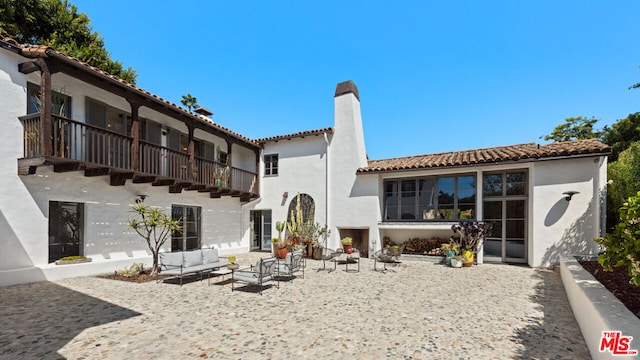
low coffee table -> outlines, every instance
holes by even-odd
[[[228,274],[233,274],[234,271],[248,269],[252,266],[248,265],[229,264],[216,270],[214,270],[209,273],[208,284],[209,286],[212,273],[213,274],[218,275],[222,275],[224,280],[224,276]]]
[[[345,271],[349,273],[349,264],[357,264],[357,270],[353,272],[359,272],[360,270],[360,256],[359,252],[354,251],[352,254],[342,253],[333,260],[337,262],[335,263],[340,263],[344,262],[345,264]]]

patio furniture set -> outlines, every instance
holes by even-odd
[[[200,282],[207,273],[209,286],[212,275],[223,275],[231,274],[232,291],[236,290],[235,282],[258,286],[260,295],[265,283],[275,280],[278,288],[280,279],[284,277],[294,279],[299,272],[304,279],[305,262],[302,249],[287,254],[283,261],[273,257],[259,259],[255,265],[242,265],[229,263],[228,259],[219,256],[217,249],[198,249],[200,250],[182,251],[159,254],[159,274],[172,276],[174,278],[178,278],[182,287],[184,276],[198,274]],[[360,272],[360,253],[356,251],[350,254],[337,249],[322,248],[322,255],[323,267],[317,270],[327,270],[331,272],[337,270],[337,264],[345,264],[345,272]],[[387,271],[387,264],[398,264],[398,256],[389,255],[383,250],[374,254],[374,270],[381,271],[375,267],[378,262],[384,263],[383,272]],[[327,267],[326,262],[334,263],[333,269]],[[349,269],[349,264],[358,266],[354,269]],[[161,281],[157,275],[156,282]]]
[[[242,265],[229,263],[228,259],[218,256],[218,249],[199,249],[201,250],[182,251],[167,253],[160,253],[158,263],[160,275],[169,275],[180,280],[180,286],[182,286],[184,276],[195,274],[199,276],[200,282],[207,273],[209,286],[212,275],[223,275],[231,274],[232,291],[235,291],[235,282],[239,282],[259,286],[259,293],[262,294],[262,288],[266,282],[276,280],[279,289],[279,280],[284,277],[294,279],[299,272],[304,279],[304,272],[303,251],[295,251],[288,254],[282,262],[274,257],[259,259],[255,265]],[[160,281],[157,275],[156,282]]]

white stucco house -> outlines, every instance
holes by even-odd
[[[592,239],[603,232],[607,157],[610,148],[594,139],[544,145],[526,144],[380,160],[367,160],[358,88],[350,80],[337,85],[334,99],[335,113],[333,127],[252,140],[219,125],[204,115],[193,114],[155,95],[45,46],[20,45],[11,39],[0,37],[0,120],[2,124],[0,150],[0,228],[3,250],[0,254],[0,285],[5,285],[108,272],[139,262],[152,262],[144,241],[125,225],[131,205],[137,200],[165,210],[184,223],[185,232],[173,236],[165,251],[216,247],[222,255],[251,251],[270,251],[276,221],[284,221],[299,195],[307,208],[313,208],[314,219],[332,230],[327,246],[337,248],[341,237],[350,236],[365,256],[380,248],[384,236],[400,242],[413,237],[451,236],[451,225],[467,218],[491,222],[495,231],[484,247],[484,261],[525,263],[534,267],[553,265],[562,253],[594,253],[598,250]],[[93,259],[91,263],[57,266],[53,261],[65,255],[84,255]]]

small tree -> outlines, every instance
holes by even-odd
[[[631,279],[630,283],[640,288],[640,191],[636,195],[629,198],[620,209],[620,213],[619,221],[612,234],[606,234],[605,237],[594,239],[604,247],[604,252],[599,255],[598,261],[602,266],[605,271],[613,271],[613,268],[622,266],[627,267],[628,273]]]
[[[153,261],[153,265],[151,275],[154,276],[158,273],[158,255],[161,248],[174,231],[181,231],[180,221],[173,219],[164,213],[161,209],[157,209],[146,206],[141,202],[132,206],[133,217],[128,220],[128,226],[136,231],[142,237],[146,240],[148,246],[152,253]]]

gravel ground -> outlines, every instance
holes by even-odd
[[[132,283],[93,277],[83,277],[0,288],[0,359],[268,359],[303,358],[330,359],[340,358],[359,359],[383,358],[398,359],[532,359],[586,359],[590,356],[565,295],[558,272],[511,265],[489,264],[459,269],[422,261],[404,261],[385,273],[373,271],[373,261],[362,259],[360,272],[345,272],[342,264],[335,272],[319,271],[322,261],[308,260],[304,277],[265,288],[261,297],[252,287],[232,292],[229,276],[200,281],[194,278],[181,287],[173,283]],[[238,262],[248,264],[266,253],[238,254]]]

